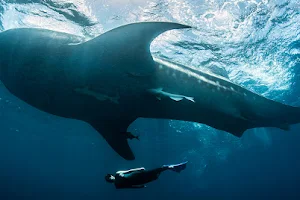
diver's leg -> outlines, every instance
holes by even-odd
[[[183,162],[183,163],[172,165],[163,165],[162,167],[150,170],[147,170],[143,172],[144,174],[147,178],[148,182],[158,179],[158,178],[162,171],[170,170],[174,171],[178,173],[185,169],[186,167],[187,162]]]
[[[164,171],[169,170],[171,170],[179,173],[180,172],[186,168],[186,164],[189,162],[187,161],[182,163],[170,165],[163,165],[162,167],[151,170],[149,170],[149,172],[159,174]]]
[[[150,177],[148,178],[152,180],[150,181],[155,180],[156,180],[163,171],[169,170],[169,167],[167,166],[161,166],[163,167],[152,169],[153,170],[148,170],[144,173],[147,173],[147,177]]]
[[[162,167],[169,169],[178,173],[179,173],[186,168],[186,164],[189,162],[187,161],[182,163],[171,165],[165,165]]]

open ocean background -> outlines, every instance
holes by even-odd
[[[85,199],[100,200],[138,199],[142,200],[165,199],[198,199],[300,199],[300,125],[292,126],[291,131],[287,132],[278,129],[264,128],[248,130],[241,139],[201,124],[164,120],[138,120],[129,128],[136,134],[140,134],[141,141],[133,140],[129,142],[136,155],[136,161],[125,161],[113,151],[97,132],[84,122],[56,117],[35,109],[15,97],[0,83],[0,200],[27,199],[47,200],[70,199],[74,200]],[[83,37],[88,40],[106,31],[124,24],[141,21],[169,21],[182,23],[195,27],[194,31],[170,31],[157,38],[151,45],[151,52],[155,55],[189,66],[194,66],[226,76],[232,81],[266,97],[289,105],[300,106],[300,0],[113,0],[0,0],[0,31],[21,27],[38,27],[75,34]],[[148,184],[147,188],[139,190],[115,190],[114,186],[105,182],[104,175],[119,170],[144,166],[148,168],[157,167],[161,165],[176,163],[189,160],[186,170],[179,174],[168,172],[163,173],[158,181]]]

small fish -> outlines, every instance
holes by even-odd
[[[154,94],[157,95],[157,99],[160,100],[161,100],[162,95],[163,96],[168,97],[175,101],[180,101],[184,99],[186,99],[190,101],[195,103],[194,97],[190,97],[178,94],[174,94],[166,92],[163,91],[163,88],[158,88],[156,89],[150,89],[149,91]]]
[[[124,134],[126,138],[127,139],[131,139],[129,140],[135,139],[139,140],[139,135],[134,135],[130,132],[125,132]]]
[[[114,97],[109,96],[104,94],[98,93],[91,90],[87,87],[83,87],[85,88],[78,88],[74,89],[75,92],[85,95],[91,96],[95,98],[100,101],[103,101],[108,100],[114,103],[119,104],[119,101],[118,101],[120,97],[118,96],[120,95],[117,95]]]

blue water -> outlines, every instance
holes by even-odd
[[[264,128],[249,130],[240,139],[231,135],[200,124],[170,121],[146,120],[138,120],[129,128],[135,133],[140,134],[141,141],[130,141],[137,158],[134,162],[125,161],[114,152],[95,130],[83,122],[56,117],[34,109],[12,95],[0,83],[0,199],[121,199],[214,199],[296,199],[300,197],[300,133],[300,125],[294,125],[289,133],[278,129]],[[191,0],[187,1],[171,0],[73,0],[42,1],[38,0],[0,0],[0,31],[20,27],[39,27],[76,34],[89,39],[117,26],[136,21],[171,21],[183,23],[196,27],[192,32],[171,31],[162,35],[153,42],[151,50],[154,55],[164,57],[189,66],[194,66],[220,74],[241,85],[264,96],[289,105],[300,106],[300,2],[296,0]],[[186,170],[179,174],[165,172],[156,182],[150,183],[146,189],[117,191],[113,186],[105,182],[104,175],[119,170],[142,166],[148,168],[185,161],[189,161]]]

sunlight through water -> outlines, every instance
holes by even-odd
[[[285,98],[292,94],[291,88],[295,83],[297,77],[294,72],[299,65],[300,53],[299,47],[300,33],[300,5],[299,0],[193,0],[186,1],[180,0],[150,0],[146,1],[140,0],[54,0],[0,0],[0,31],[14,28],[25,27],[43,28],[75,34],[84,37],[87,41],[115,27],[129,23],[144,21],[169,21],[182,23],[192,26],[193,30],[170,31],[159,36],[151,45],[151,51],[154,56],[171,60],[188,66],[195,67],[221,75],[240,85],[264,96],[285,103],[296,104],[300,102],[284,102]],[[217,161],[223,162],[232,151],[248,148],[251,144],[231,135],[200,124],[170,121],[170,128],[174,134],[183,135],[193,134],[194,139],[201,148],[185,149],[181,155],[198,157],[199,163],[193,163],[198,169],[197,174],[201,175],[211,157],[215,157]],[[268,133],[267,129],[256,129],[250,137],[257,139],[267,148],[272,144],[272,138]]]

